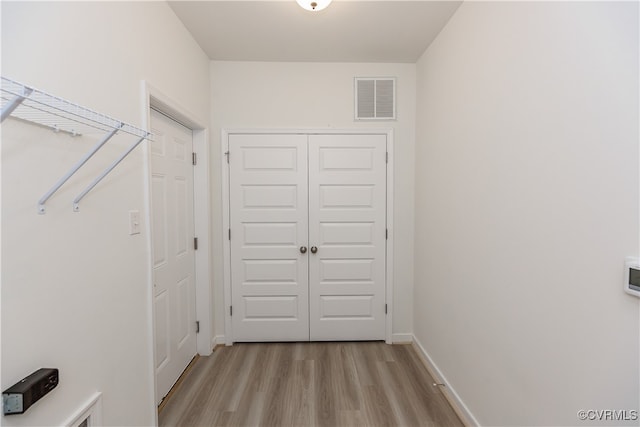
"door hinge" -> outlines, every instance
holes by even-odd
[[[200,331],[200,322],[198,321],[196,321],[196,333],[199,333]]]
[[[230,316],[234,315],[233,314],[233,310],[231,305],[230,307]]]
[[[389,313],[388,312],[388,308],[386,303],[385,305],[385,314]]]
[[[388,230],[387,228],[385,231],[385,239],[388,240],[388,234],[389,236]]]
[[[228,232],[228,239],[231,240],[231,230],[229,227]]]
[[[198,250],[198,238],[196,237],[194,237],[194,250]]]
[[[224,153],[226,157],[227,163],[231,162],[230,161],[230,151],[228,151]]]
[[[192,152],[192,165],[197,165],[197,154],[194,152]]]
[[[389,154],[390,153],[386,152],[386,163],[390,162],[389,161]]]

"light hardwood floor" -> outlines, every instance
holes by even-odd
[[[461,422],[436,386],[411,345],[387,345],[381,342],[341,342],[337,343],[273,343],[239,344],[218,348],[211,356],[199,358],[161,411],[159,417],[159,426],[427,426],[462,426]]]

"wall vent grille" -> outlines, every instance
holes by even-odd
[[[395,93],[396,79],[387,77],[383,78],[365,78],[355,77],[355,120],[395,120],[396,116]]]

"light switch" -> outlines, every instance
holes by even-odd
[[[129,234],[131,235],[140,234],[141,230],[140,217],[140,212],[136,210],[132,211],[129,211]]]

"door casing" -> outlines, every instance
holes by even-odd
[[[387,191],[386,212],[388,236],[386,248],[386,295],[387,313],[385,325],[385,343],[392,344],[393,296],[393,254],[394,242],[393,213],[394,193],[393,189],[394,163],[394,150],[393,129],[388,128],[384,129],[245,129],[221,129],[221,157],[222,161],[221,174],[223,213],[221,236],[228,236],[230,227],[229,165],[226,159],[226,154],[232,151],[229,145],[229,134],[281,134],[330,135],[335,134],[386,135],[387,139],[388,160],[386,182]],[[231,247],[229,239],[225,238],[223,244],[223,289],[225,318],[224,327],[225,334],[224,341],[226,345],[232,345],[234,341],[230,309],[232,300],[231,277]]]
[[[213,350],[211,287],[210,195],[209,140],[207,120],[194,114],[145,80],[141,84],[142,106],[141,115],[144,129],[149,129],[151,121],[151,106],[174,119],[193,131],[193,149],[198,159],[198,167],[194,167],[194,219],[195,233],[198,238],[198,249],[195,253],[196,318],[199,322],[200,328],[196,338],[198,355],[209,356]],[[149,374],[153,380],[149,386],[151,395],[155,396],[155,343],[153,293],[153,239],[151,225],[151,151],[148,144],[143,144],[143,151],[145,170],[145,205],[147,209],[143,229],[147,239],[147,268],[148,272],[147,295],[147,321],[149,326],[148,351],[152,361]],[[152,417],[157,425],[157,409],[154,404],[151,409]]]
[[[152,195],[151,226],[153,230],[152,240],[160,246],[153,247],[155,262],[160,255],[163,262],[154,266],[154,308],[156,314],[154,323],[156,346],[156,403],[160,404],[197,352],[197,342],[195,300],[195,249],[193,245],[194,228],[193,195],[193,168],[191,154],[193,150],[193,132],[162,113],[153,110],[151,130],[155,136],[150,144],[160,151],[152,153],[151,167],[153,174]],[[158,359],[158,350],[165,353],[163,358]],[[154,251],[162,246],[158,254]]]

